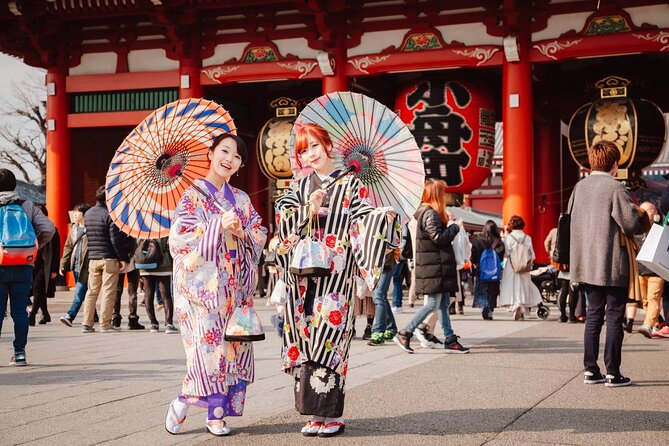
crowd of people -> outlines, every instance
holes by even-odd
[[[269,267],[266,284],[279,311],[276,326],[282,340],[279,363],[294,382],[295,409],[310,418],[300,430],[304,436],[332,437],[344,432],[345,383],[356,318],[363,315],[368,323],[362,336],[371,347],[394,343],[405,352],[414,354],[413,337],[425,348],[442,348],[446,353],[465,354],[471,351],[460,342],[450,318],[457,304],[461,312],[466,282],[483,319],[490,322],[498,307],[509,309],[515,320],[525,319],[530,308],[542,306],[542,293],[532,279],[536,256],[522,216],[514,215],[502,230],[492,219],[473,237],[466,233],[463,223],[448,212],[445,182],[432,178],[425,183],[421,205],[405,226],[392,208],[373,207],[364,183],[334,167],[332,142],[326,130],[311,123],[295,128],[295,163],[312,170],[276,201],[277,231],[266,250],[267,232],[246,193],[227,184],[249,158],[243,139],[228,133],[215,138],[209,151],[210,171],[184,192],[177,206],[168,238],[135,240],[121,232],[109,216],[105,186],[98,188],[95,206],[75,205],[62,256],[57,232],[46,211],[16,196],[16,180],[9,170],[0,168],[0,207],[24,212],[40,248],[27,265],[0,265],[0,332],[8,299],[15,332],[13,365],[27,365],[25,350],[29,325],[50,323],[46,300],[58,276],[72,271],[75,284],[71,307],[59,320],[70,328],[83,305],[82,333],[115,333],[121,331],[121,300],[126,283],[129,331],[146,329],[138,322],[138,289],[142,289],[151,332],[161,331],[154,300],[158,297],[164,310],[163,329],[166,334],[181,333],[186,356],[186,373],[180,394],[168,406],[165,427],[171,434],[179,433],[191,405],[207,408],[206,429],[217,437],[231,432],[224,418],[242,415],[248,385],[255,380],[253,336],[232,331],[229,325],[239,309],[250,321],[263,251]],[[636,264],[636,251],[660,213],[652,202],[636,206],[624,186],[614,178],[620,153],[614,144],[600,142],[588,150],[592,173],[577,184],[567,206],[571,220],[569,246],[554,229],[545,241],[546,252],[554,258],[555,249],[569,250],[569,264],[554,262],[545,269],[554,274],[559,286],[559,322],[584,322],[584,383],[620,387],[632,383],[621,371],[623,330],[631,331],[637,307],[644,307],[646,317],[638,332],[649,338],[668,338],[669,328],[664,323],[669,293],[662,277]],[[409,282],[409,305],[422,296],[424,303],[402,329],[394,318],[402,310],[404,281]],[[598,366],[600,332],[605,321],[607,326],[604,356],[606,374]],[[443,341],[434,331],[440,321]],[[392,303],[387,295],[392,281]]]

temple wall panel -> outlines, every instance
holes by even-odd
[[[435,28],[440,31],[444,40],[447,44],[453,41],[461,42],[468,46],[485,45],[501,45],[503,40],[499,37],[488,35],[485,25],[481,23],[472,23],[470,24],[463,24],[440,26]]]
[[[627,8],[625,10],[630,16],[633,22],[636,26],[640,26],[646,23],[655,25],[661,28],[669,28],[669,6],[665,5],[664,7],[658,6],[651,6]]]
[[[277,47],[282,55],[285,56],[290,53],[297,56],[302,59],[314,59],[317,57],[318,51],[309,47],[307,39],[303,38],[296,38],[292,39],[288,39],[274,40],[273,42]]]
[[[352,57],[360,55],[371,54],[375,54],[379,53],[383,50],[392,45],[399,47],[402,43],[404,35],[410,30],[408,28],[401,30],[370,32],[366,33],[361,36],[361,41],[359,45],[353,48],[348,49],[348,57]]]
[[[113,52],[107,52],[105,53],[97,53],[83,54],[81,58],[81,64],[69,69],[69,74],[75,76],[84,75],[113,74],[116,72],[117,54]]]
[[[161,71],[175,70],[179,68],[179,62],[176,60],[172,60],[167,58],[164,50],[160,49],[154,49],[150,50],[136,50],[128,52],[128,66],[130,72]]]
[[[243,51],[248,44],[247,42],[240,43],[217,45],[214,50],[214,55],[203,60],[202,65],[205,66],[219,65],[223,64],[230,59],[235,58],[239,60],[243,56]]]
[[[580,32],[585,25],[587,18],[591,16],[593,12],[585,12],[583,13],[579,13],[555,15],[548,18],[547,27],[543,30],[532,34],[532,41],[536,42],[538,41],[557,38],[561,35],[569,31],[573,31]]]

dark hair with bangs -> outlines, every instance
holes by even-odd
[[[231,133],[222,133],[214,138],[211,146],[209,150],[213,152],[220,143],[226,139],[233,139],[235,142],[237,147],[237,151],[240,156],[242,160],[242,164],[246,164],[248,157],[248,150],[246,144],[243,139],[238,136]]]

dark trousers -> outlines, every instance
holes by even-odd
[[[585,284],[585,293],[588,300],[588,304],[584,335],[584,362],[585,370],[596,373],[600,370],[597,363],[599,352],[600,333],[606,317],[606,335],[604,357],[607,373],[616,376],[620,375],[621,354],[623,338],[623,323],[628,292],[626,287],[604,287]]]
[[[173,325],[173,301],[171,291],[171,276],[151,276],[142,276],[144,284],[145,296],[145,308],[151,322],[155,326],[158,322],[155,314],[154,301],[155,292],[157,287],[159,288],[163,301],[165,314],[165,325]]]
[[[32,288],[33,294],[33,303],[30,315],[33,319],[37,314],[38,310],[41,310],[43,318],[48,315],[46,290],[47,292],[47,285],[45,277],[44,264],[41,255],[41,250],[35,263]]]
[[[124,277],[127,276],[128,308],[129,314],[128,319],[137,321],[139,318],[137,314],[137,291],[139,283],[139,270],[134,270],[129,272],[119,274],[116,297],[114,308],[113,320],[120,322],[122,318],[120,313],[121,307],[121,299],[123,292]]]

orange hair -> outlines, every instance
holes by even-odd
[[[592,171],[600,171],[607,172],[611,171],[615,163],[619,162],[621,154],[620,150],[616,144],[606,140],[602,140],[588,149],[588,160]]]
[[[449,221],[446,208],[447,200],[445,184],[442,180],[430,179],[426,181],[422,197],[422,202],[423,204],[432,208],[439,214],[444,225],[447,225]]]
[[[332,158],[331,154],[332,148],[332,141],[327,131],[319,125],[310,123],[297,126],[295,133],[294,144],[295,149],[294,154],[296,163],[301,170],[303,168],[300,157],[303,152],[309,147],[308,137],[311,137],[321,145],[325,151],[328,158]]]

